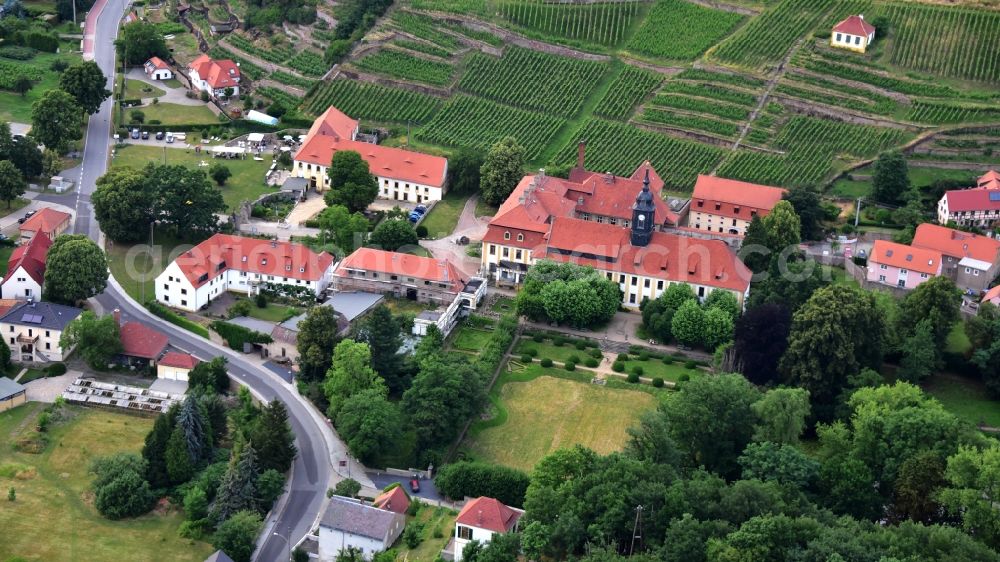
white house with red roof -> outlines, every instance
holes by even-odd
[[[661,197],[662,182],[647,161],[629,178],[571,172],[569,181],[541,174],[525,176],[488,225],[482,244],[481,272],[492,276],[499,284],[520,285],[530,265],[541,259],[591,266],[618,284],[622,291],[624,307],[636,310],[644,298],[655,299],[672,283],[689,283],[700,298],[715,290],[730,290],[741,304],[748,293],[751,273],[722,240],[706,240],[664,232],[667,227],[676,226],[681,216],[668,207]],[[584,184],[574,182],[573,177],[587,179]]]
[[[864,53],[868,47],[875,39],[876,28],[865,20],[863,14],[849,16],[834,26],[831,35],[831,46]]]
[[[187,382],[189,379],[189,372],[201,362],[190,354],[174,351],[169,351],[157,362],[157,378],[162,379]]]
[[[696,230],[727,235],[743,236],[753,218],[766,216],[786,193],[785,189],[712,176],[698,175],[694,188],[687,220],[687,226]]]
[[[144,72],[151,80],[168,80],[173,78],[173,72],[167,63],[158,57],[152,57],[144,63]]]
[[[938,251],[943,255],[942,273],[952,279],[960,288],[977,294],[987,289],[1000,272],[1000,240],[981,235],[961,231],[925,222],[917,227],[910,246]]]
[[[1000,226],[1000,175],[995,170],[991,170],[977,180],[976,186],[967,189],[951,190],[945,192],[938,204],[938,223],[944,225],[951,223],[961,226],[973,227],[986,229]]]
[[[942,255],[939,251],[923,248],[919,248],[885,240],[876,240],[868,260],[867,281],[905,289],[912,289],[933,277],[941,275],[942,271]]]
[[[211,58],[206,54],[202,54],[189,64],[188,69],[192,88],[208,93],[212,98],[226,97],[226,90],[231,89],[230,97],[239,96],[239,85],[241,76],[238,64],[228,59],[222,59],[216,60]]]
[[[157,302],[180,310],[195,311],[207,305],[211,300],[228,291],[255,295],[261,287],[267,284],[303,288],[318,296],[330,283],[335,263],[333,256],[325,252],[317,253],[300,244],[229,235],[219,233],[202,242],[170,263],[156,279],[155,285]]]
[[[465,547],[472,541],[477,541],[481,544],[490,543],[495,534],[505,534],[517,531],[520,518],[524,515],[525,511],[507,506],[498,500],[487,497],[479,497],[468,502],[462,509],[457,517],[454,537],[449,543],[443,554],[453,554],[453,561],[461,562]]]
[[[46,263],[47,253],[52,244],[51,238],[44,234],[40,234],[35,236],[15,249],[8,260],[7,273],[0,284],[0,298],[11,299],[41,299]]]
[[[52,240],[66,231],[69,227],[71,223],[72,215],[49,207],[46,207],[41,209],[19,226],[20,237],[24,240],[32,238],[35,234],[40,232],[46,234]]]
[[[335,153],[342,150],[356,151],[368,163],[370,171],[378,180],[378,198],[419,203],[424,203],[441,200],[445,192],[448,161],[444,158],[398,148],[384,146],[358,140],[359,122],[353,119],[331,106],[317,118],[293,158],[292,176],[308,179],[310,188],[325,192],[330,186],[327,170]]]

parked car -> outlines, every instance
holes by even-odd
[[[416,212],[422,215],[426,213],[428,209],[425,205],[418,205],[414,208],[413,212]]]
[[[415,478],[414,478],[409,481],[409,484],[410,488],[413,493],[419,493],[420,489],[419,480]]]
[[[35,214],[36,214],[36,211],[32,210],[25,213],[25,215],[19,219],[18,220],[18,224],[22,224],[30,218]]]
[[[416,213],[410,213],[409,217],[408,217],[410,222],[415,223],[419,221],[421,217],[421,215]]]
[[[166,136],[166,143],[173,143],[174,141],[174,137],[172,133],[167,133]]]
[[[144,140],[148,140],[149,138],[149,132],[147,131],[142,131],[141,134],[141,139]]]
[[[140,130],[137,128],[132,129],[132,130],[130,135],[132,139],[139,139],[140,137]]]
[[[158,131],[155,136],[155,139],[158,140],[163,140],[165,137],[165,135],[163,131]]]

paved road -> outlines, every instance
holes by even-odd
[[[231,376],[249,387],[260,398],[266,400],[277,398],[287,405],[291,425],[296,436],[299,453],[294,461],[288,496],[279,500],[274,519],[268,521],[256,559],[269,562],[286,558],[287,547],[284,538],[273,536],[271,531],[277,531],[294,543],[310,530],[324,504],[325,490],[341,477],[333,473],[331,460],[346,459],[345,448],[322,417],[296,394],[294,388],[275,374],[241,356],[154,317],[126,295],[119,285],[111,278],[107,290],[96,298],[103,310],[119,308],[125,318],[139,319],[167,334],[172,344],[202,358],[224,355],[228,358]],[[107,100],[96,115],[91,116],[86,135],[81,165],[63,174],[77,181],[78,190],[67,196],[46,195],[41,199],[70,206],[76,213],[75,232],[88,235],[93,241],[100,238],[99,226],[92,216],[90,197],[94,190],[96,179],[104,173],[107,167],[113,100]],[[96,61],[111,83],[115,52],[113,42],[117,34],[119,20],[125,9],[126,0],[98,1],[88,21],[86,49],[85,57]],[[350,469],[356,474],[363,474],[364,466],[355,463]]]

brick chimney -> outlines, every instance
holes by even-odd
[[[115,308],[113,311],[113,315],[116,325],[120,326],[121,324],[121,312],[119,308]]]
[[[578,144],[578,155],[577,159],[576,168],[580,170],[585,170],[585,157],[586,141],[581,139]]]

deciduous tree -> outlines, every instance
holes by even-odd
[[[6,201],[9,210],[13,201],[25,193],[27,184],[20,170],[10,160],[2,160],[0,163],[0,200]]]
[[[823,234],[822,224],[825,214],[819,194],[812,187],[798,187],[788,191],[783,198],[791,204],[800,221],[800,240],[819,240]]]
[[[46,147],[61,153],[66,150],[70,142],[82,138],[82,130],[84,123],[84,113],[82,109],[76,102],[72,95],[60,89],[52,89],[45,92],[32,106],[32,127],[30,132],[31,136]]]
[[[243,510],[235,513],[220,524],[213,538],[213,547],[224,552],[235,562],[250,562],[262,524],[260,515],[252,510]]]
[[[230,382],[227,369],[227,361],[224,356],[214,357],[211,361],[203,361],[198,363],[189,373],[189,378],[188,385],[190,389],[202,389],[209,392],[216,393],[224,393],[229,387]]]
[[[402,344],[401,329],[399,324],[386,305],[379,305],[363,320],[356,331],[354,339],[359,342],[366,343],[371,351],[371,365],[378,374],[384,379],[390,393],[399,396],[409,385],[410,381],[407,372],[401,368],[402,362],[402,357],[399,353]]]
[[[156,195],[150,188],[142,171],[126,167],[113,169],[98,179],[96,183],[97,187],[91,198],[95,214],[102,231],[111,239],[118,242],[134,242],[148,238],[149,225],[155,220],[157,201]]]
[[[809,488],[817,479],[820,467],[820,463],[804,453],[795,445],[770,442],[759,442],[748,444],[739,458],[738,462],[742,469],[742,476],[743,480],[754,479],[765,481],[773,481],[802,490]]]
[[[687,346],[694,346],[700,344],[704,341],[705,329],[705,312],[696,301],[687,300],[681,305],[673,316],[671,326],[671,332],[674,338],[681,343]]]
[[[506,137],[492,146],[486,156],[481,168],[481,196],[484,202],[493,206],[498,206],[504,202],[522,178],[526,158],[524,148],[512,137]]]
[[[733,320],[729,313],[721,308],[707,308],[704,312],[703,334],[702,343],[706,350],[713,351],[721,345],[731,341],[733,337]]]
[[[88,114],[94,114],[98,112],[102,103],[111,95],[111,91],[106,88],[107,79],[95,61],[86,61],[72,65],[60,74],[59,87],[71,95],[79,106]]]
[[[336,419],[336,428],[345,441],[352,455],[367,464],[375,460],[379,452],[391,449],[400,434],[402,424],[399,409],[395,404],[389,402],[382,391],[378,389],[367,389],[353,395],[345,400]]]
[[[934,371],[937,361],[936,349],[940,344],[933,339],[932,327],[929,319],[924,319],[918,323],[912,335],[903,343],[902,356],[897,374],[897,378],[913,383],[918,383],[928,376]]]
[[[342,340],[336,347],[334,351],[332,365],[327,374],[324,383],[324,389],[330,404],[328,411],[328,417],[332,420],[336,419],[344,402],[354,394],[369,389],[374,389],[384,394],[388,393],[384,381],[371,366],[371,351],[367,344],[356,342],[352,340]]]
[[[170,52],[163,37],[154,24],[138,21],[134,21],[123,26],[120,36],[115,42],[117,48],[129,65],[140,65],[150,58],[156,56],[165,59],[170,58]]]
[[[232,173],[228,167],[220,163],[214,163],[209,169],[209,174],[219,187],[223,186],[232,175]]]
[[[96,509],[106,518],[114,520],[137,516],[147,512],[152,506],[154,499],[148,483],[144,478],[146,470],[145,461],[136,454],[118,454],[96,459],[90,469],[96,476],[92,486],[95,495],[94,502]]]
[[[781,388],[767,391],[760,399],[751,406],[757,420],[755,426],[754,439],[758,441],[768,441],[781,444],[794,444],[798,442],[800,436],[806,425],[806,420],[810,410],[808,390],[796,388]]]
[[[949,485],[939,493],[939,499],[951,514],[961,518],[963,528],[994,548],[1000,547],[1000,519],[997,515],[997,503],[1000,499],[1000,445],[993,443],[982,448],[962,447],[948,459],[945,475]]]
[[[103,292],[106,287],[108,275],[108,265],[104,252],[93,242],[84,235],[62,235],[57,237],[48,252],[44,281],[46,297],[50,300],[61,303],[74,304]]]
[[[481,168],[484,162],[484,156],[478,151],[468,148],[461,148],[448,161],[448,192],[458,194],[473,194],[479,192],[480,186]]]
[[[123,349],[121,341],[118,323],[112,315],[108,315],[98,318],[92,311],[84,311],[66,327],[60,338],[60,346],[64,349],[76,349],[91,368],[102,371],[106,369],[111,361]]]
[[[409,221],[401,219],[390,219],[380,222],[371,233],[368,240],[369,244],[375,247],[388,251],[395,251],[401,248],[417,246],[419,241],[415,230]]]
[[[457,436],[462,424],[481,408],[485,400],[485,393],[479,373],[468,362],[450,359],[445,356],[427,358],[421,365],[420,370],[412,385],[403,395],[402,408],[409,420],[410,426],[416,429],[419,447],[435,447],[449,442]]]
[[[890,204],[898,204],[903,196],[910,188],[906,158],[899,152],[894,152],[880,154],[874,165],[871,195],[875,201]]]
[[[921,321],[925,320],[929,322],[933,338],[937,344],[933,349],[939,349],[946,340],[953,326],[960,318],[961,292],[950,278],[942,274],[920,284],[904,298],[900,306],[900,325],[906,333],[912,333]]]
[[[191,168],[181,165],[157,165],[149,164],[144,172],[159,200],[157,208],[159,222],[172,226],[181,237],[199,237],[217,230],[218,220],[217,214],[227,209],[220,190],[210,183],[204,171]]]
[[[344,150],[335,152],[330,165],[327,171],[330,182],[330,189],[323,197],[328,206],[342,205],[352,212],[363,211],[377,198],[379,188],[376,177],[370,173],[368,164],[357,151]]]
[[[340,251],[337,255],[349,253],[364,244],[369,226],[368,220],[359,212],[351,213],[344,205],[332,205],[321,211],[317,218],[324,239],[333,242]]]
[[[768,385],[779,379],[778,364],[787,347],[791,321],[791,315],[786,307],[778,304],[765,304],[748,310],[736,323],[734,333],[734,350],[737,362],[746,378],[755,384]]]
[[[300,322],[297,340],[297,348],[300,357],[299,362],[300,371],[299,378],[306,381],[315,381],[322,380],[330,368],[335,345],[339,339],[337,335],[339,331],[335,310],[330,306],[315,306],[308,310],[304,319]]]

